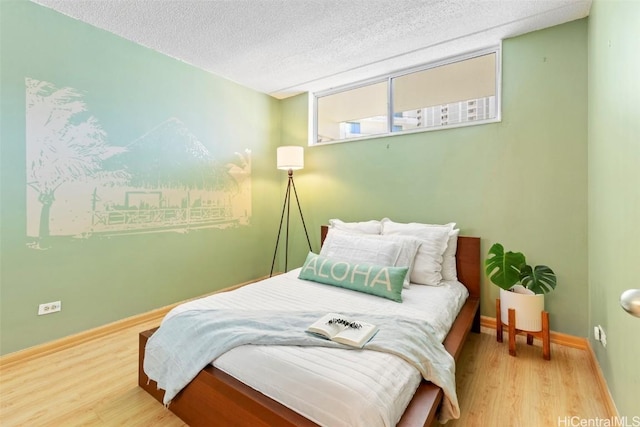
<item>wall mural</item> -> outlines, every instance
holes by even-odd
[[[82,91],[68,87],[59,87],[49,82],[26,78],[26,136],[27,246],[36,249],[49,249],[57,239],[109,237],[144,233],[173,232],[186,233],[197,229],[246,225],[251,219],[251,152],[233,153],[228,161],[220,161],[214,158],[204,144],[177,118],[172,117],[125,145],[113,145],[98,119],[90,113]]]

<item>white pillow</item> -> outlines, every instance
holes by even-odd
[[[411,236],[414,238],[419,239],[422,243],[418,250],[410,279],[412,283],[435,286],[439,286],[443,280],[442,271],[445,251],[449,240],[449,233],[453,231],[455,223],[451,223],[443,225],[412,223],[396,223],[385,217],[381,222],[383,235],[398,235]]]
[[[384,240],[388,240],[397,242],[401,244],[401,248],[396,262],[393,266],[400,267],[408,267],[408,271],[403,283],[403,288],[409,288],[410,284],[410,280],[414,267],[416,258],[420,247],[423,242],[411,236],[397,235],[378,235],[367,236],[371,238],[376,238]]]
[[[385,266],[408,267],[408,271],[403,283],[403,288],[408,288],[410,284],[410,278],[414,263],[421,241],[410,236],[392,235],[386,236],[357,234],[330,228],[320,253],[323,256],[350,262],[361,262]],[[396,247],[387,243],[399,244],[399,249],[395,256],[395,261],[390,263],[393,253],[391,248]],[[378,251],[373,257],[371,253],[373,248],[377,250],[382,249],[382,253],[388,252],[384,256]]]
[[[380,222],[382,230],[380,234],[397,234],[399,233],[408,234],[413,231],[419,231],[425,228],[432,227],[446,228],[446,229],[451,231],[455,229],[456,223],[454,222],[443,224],[438,224],[416,223],[415,222],[409,223],[398,223],[393,221],[388,218],[383,218]]]
[[[325,239],[319,254],[321,256],[342,260],[353,263],[365,263],[383,266],[394,266],[399,256],[402,244],[390,240],[372,239],[370,235],[351,233],[330,228]]]
[[[456,261],[457,243],[460,230],[459,229],[455,229],[449,232],[449,237],[447,247],[443,255],[442,271],[441,272],[443,280],[453,281],[457,281],[457,270]]]
[[[381,234],[382,227],[380,221],[375,220],[371,220],[362,222],[345,222],[338,219],[330,219],[329,224],[330,228],[334,228],[338,230],[354,232],[354,233],[373,234],[377,235]]]

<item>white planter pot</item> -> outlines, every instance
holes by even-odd
[[[500,296],[501,318],[503,324],[508,324],[508,312],[509,308],[513,308],[516,312],[516,329],[533,332],[537,332],[542,330],[542,325],[541,314],[544,309],[544,294],[525,294],[508,291],[500,289]]]

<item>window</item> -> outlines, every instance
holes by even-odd
[[[388,133],[387,114],[387,81],[363,86],[317,98],[317,137],[316,142],[325,142],[370,136]]]
[[[395,74],[374,81],[329,92],[314,95],[312,143],[338,142],[352,139],[382,136],[406,132],[414,132],[500,121],[499,94],[500,70],[500,52],[498,47],[467,56]]]

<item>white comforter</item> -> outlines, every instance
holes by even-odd
[[[393,426],[398,422],[421,380],[421,375],[412,365],[396,356],[380,352],[314,347],[308,348],[285,346],[261,346],[245,345],[227,352],[214,362],[215,366],[286,406],[323,426],[346,426],[356,427]],[[403,291],[403,303],[398,303],[375,296],[297,279],[298,269],[288,273],[226,293],[217,294],[181,305],[170,312],[167,317],[192,309],[220,308],[272,310],[310,310],[324,312],[361,312],[390,316],[399,315],[429,321],[435,330],[439,341],[443,340],[468,294],[464,286],[456,282],[445,282],[442,287],[414,286]]]

